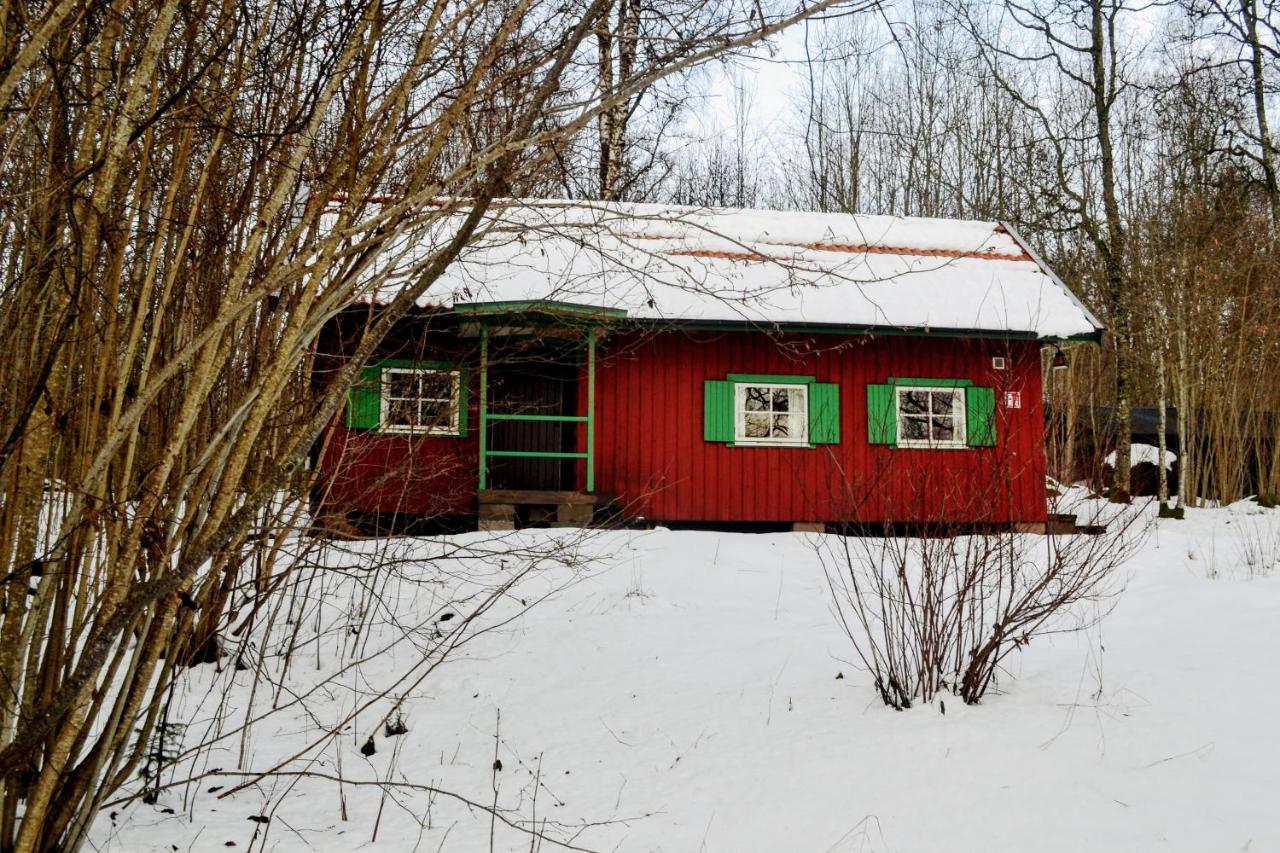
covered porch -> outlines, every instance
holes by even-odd
[[[462,303],[453,310],[464,318],[462,333],[478,338],[477,521],[481,530],[508,530],[524,526],[586,526],[609,499],[596,492],[596,367],[599,344],[611,322],[625,317],[625,312],[561,303]]]

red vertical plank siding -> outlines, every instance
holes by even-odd
[[[478,456],[478,409],[474,402],[476,388],[472,387],[467,436],[463,438],[380,434],[345,429],[339,417],[329,429],[318,465],[318,480],[321,497],[325,504],[343,509],[375,513],[399,513],[422,516],[464,514],[473,511],[476,491]]]
[[[597,488],[633,504],[635,514],[666,521],[832,521],[854,518],[867,521],[1041,521],[1045,519],[1043,433],[1038,347],[1036,343],[907,337],[771,336],[759,333],[669,333],[615,333],[604,350],[597,371],[598,421]],[[840,385],[841,443],[809,449],[732,447],[703,441],[702,389],[705,379],[723,379],[732,372],[807,375]],[[967,379],[996,389],[997,446],[956,450],[895,449],[867,444],[866,385],[885,382],[890,376]],[[1005,391],[1021,392],[1021,408],[1006,407]],[[1005,356],[1006,370],[993,371],[991,358]]]
[[[745,332],[614,332],[603,338],[596,363],[596,491],[619,497],[627,515],[666,521],[706,522],[875,521],[1043,521],[1046,516],[1039,347],[1037,343],[898,336],[773,335]],[[349,431],[337,423],[330,429],[318,471],[326,503],[350,509],[423,515],[472,512],[475,504],[479,382],[473,381],[467,438],[389,436]],[[731,373],[810,375],[840,385],[841,441],[811,449],[734,447],[703,441],[703,382]],[[894,376],[967,379],[996,391],[997,446],[956,450],[895,449],[867,444],[866,388]],[[586,415],[586,365],[579,382],[579,413]],[[1021,408],[1006,407],[1006,391],[1020,392]],[[992,356],[1006,357],[1007,369],[993,371]],[[585,451],[584,428],[576,445]],[[586,467],[578,466],[580,485]]]

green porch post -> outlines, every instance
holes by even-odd
[[[597,328],[593,325],[588,331],[588,373],[586,457],[586,490],[589,494],[595,490],[594,452],[595,400],[595,372]]]
[[[482,320],[480,324],[480,367],[479,390],[479,431],[478,474],[478,490],[484,491],[487,487],[487,461],[488,457],[487,438],[488,408],[488,333],[487,322]]]

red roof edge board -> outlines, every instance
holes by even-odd
[[[753,244],[855,254],[879,254],[901,256],[917,256],[1023,262],[1034,260],[1019,243],[1020,252],[1016,255],[993,252],[899,247],[859,244],[800,243],[752,241]],[[671,255],[757,261],[770,260],[766,255],[745,250],[740,252],[692,249],[680,249],[665,253]],[[620,234],[620,238],[626,240],[671,240],[680,238],[668,235]]]

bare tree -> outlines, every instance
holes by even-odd
[[[726,128],[719,113],[705,119],[706,130],[701,129],[671,154],[671,170],[655,193],[662,200],[684,205],[750,208],[771,205],[783,206],[786,200],[771,197],[769,183],[775,177],[770,168],[771,158],[754,131],[755,90],[753,82],[743,75],[728,74],[725,79],[730,88],[732,124]]]
[[[599,96],[610,104],[601,111],[596,125],[594,175],[581,181],[594,197],[605,201],[642,200],[653,194],[666,177],[670,166],[669,135],[680,117],[684,114],[691,97],[691,69],[683,70],[639,88],[627,86],[652,45],[681,41],[689,33],[717,26],[713,19],[721,12],[713,5],[690,0],[610,0],[595,30],[596,80]]]
[[[609,0],[464,4],[406,2],[247,4],[167,1],[113,6],[58,0],[0,18],[6,37],[0,73],[0,197],[0,381],[6,389],[0,431],[0,847],[19,852],[76,848],[101,804],[143,762],[166,684],[200,653],[185,638],[222,620],[221,605],[250,568],[245,551],[288,522],[278,509],[282,489],[304,490],[306,455],[381,339],[467,246],[501,217],[492,200],[545,187],[547,167],[577,135],[666,76],[754,44],[837,0],[764,14],[756,3],[725,3],[666,37],[643,40],[632,65],[601,93],[590,46]],[[316,390],[309,387],[310,352],[319,330],[342,307],[385,282],[395,267],[400,290],[369,324],[346,365]]]
[[[638,0],[614,0],[597,28],[596,38],[599,61],[599,83],[601,92],[616,92],[617,82],[631,78],[639,42],[641,4]],[[635,104],[629,97],[601,111],[599,122],[599,176],[600,198],[610,201],[620,200],[623,188],[623,171],[626,164],[626,139],[628,123]]]
[[[975,42],[986,73],[1033,118],[1048,149],[1050,188],[1063,216],[1073,221],[1094,251],[1102,275],[1101,293],[1114,354],[1114,424],[1117,453],[1111,494],[1118,502],[1129,500],[1131,409],[1134,380],[1131,306],[1133,287],[1118,173],[1123,153],[1115,138],[1117,104],[1129,89],[1124,75],[1133,58],[1126,53],[1124,25],[1131,10],[1124,0],[1051,0],[1047,2],[1004,0],[989,17],[977,6],[960,5],[957,10]]]
[[[1277,176],[1277,155],[1268,117],[1268,98],[1276,92],[1275,66],[1280,53],[1274,3],[1254,0],[1237,0],[1233,2],[1218,0],[1185,0],[1183,7],[1189,20],[1187,38],[1208,48],[1208,56],[1186,70],[1193,74],[1213,73],[1225,67],[1234,71],[1235,84],[1246,99],[1251,122],[1236,120],[1229,123],[1238,139],[1229,143],[1231,154],[1249,159],[1259,167],[1274,226],[1280,231],[1280,180]]]

